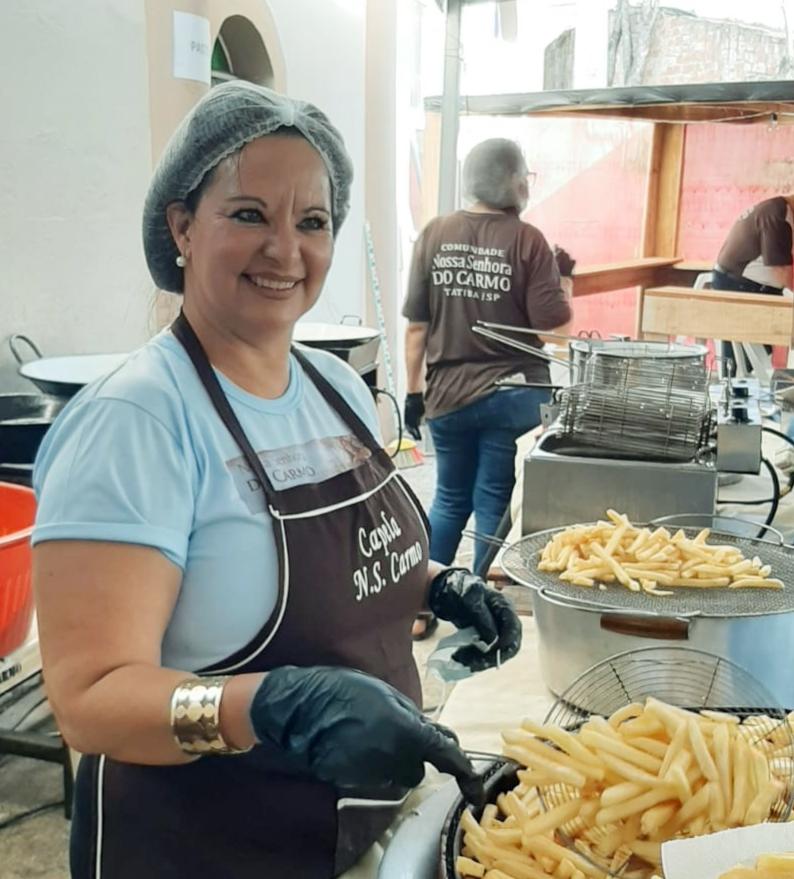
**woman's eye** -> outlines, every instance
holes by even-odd
[[[320,216],[312,216],[303,219],[299,225],[300,228],[312,231],[316,231],[323,230],[328,228],[328,219]]]
[[[259,210],[251,208],[244,208],[237,211],[232,215],[234,219],[239,220],[244,223],[258,223],[263,221],[263,216]]]

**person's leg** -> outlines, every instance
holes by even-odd
[[[499,390],[484,401],[485,405],[480,409],[481,429],[479,435],[478,465],[475,479],[473,501],[477,533],[496,536],[502,518],[508,507],[515,482],[516,439],[540,424],[540,404],[549,400],[549,392],[538,389]],[[479,569],[488,556],[488,544],[478,540],[475,544],[474,571],[481,576],[487,574]]]
[[[429,557],[442,564],[451,564],[454,560],[463,530],[473,509],[473,487],[476,468],[476,433],[471,433],[472,414],[465,408],[427,421],[433,440],[436,462],[436,484],[434,497],[428,515],[431,529]],[[430,636],[437,628],[438,622],[432,613],[422,612],[414,622],[412,633],[414,640],[422,640]]]
[[[472,512],[474,481],[477,468],[477,433],[472,430],[473,418],[470,406],[427,421],[434,444],[436,460],[436,484],[435,493],[428,515],[431,527],[430,548],[430,558],[442,564],[451,564],[456,554],[462,531]]]

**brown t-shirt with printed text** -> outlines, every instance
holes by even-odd
[[[427,417],[432,418],[456,410],[494,391],[495,380],[516,376],[530,382],[549,382],[549,369],[545,360],[473,333],[472,327],[478,320],[549,331],[571,320],[571,306],[562,288],[554,255],[542,233],[512,213],[480,213],[461,211],[430,221],[415,244],[403,314],[410,322],[428,322],[425,403]],[[543,345],[536,335],[511,334],[521,342],[540,349]]]
[[[788,203],[784,197],[779,196],[762,201],[744,212],[733,225],[717,258],[717,264],[723,270],[740,279],[749,263],[759,260],[764,266],[787,266],[792,264],[792,227],[787,221]]]

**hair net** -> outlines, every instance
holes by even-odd
[[[494,208],[523,208],[525,199],[520,190],[518,183],[527,173],[527,166],[520,147],[513,141],[502,138],[493,138],[482,142],[474,147],[465,158],[463,169],[463,192],[465,197],[473,201],[480,201]]]
[[[340,134],[324,114],[311,104],[289,98],[266,88],[242,81],[221,84],[212,89],[196,104],[171,137],[155,170],[145,201],[143,215],[143,244],[148,267],[157,286],[166,291],[183,292],[183,270],[174,263],[179,253],[167,223],[166,208],[169,203],[184,200],[214,167],[251,141],[284,128],[292,129],[304,137],[320,154],[327,168],[331,187],[333,232],[336,236],[349,208],[349,195],[353,172],[352,165]]]

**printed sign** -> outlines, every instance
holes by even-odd
[[[448,297],[475,299],[484,302],[498,302],[503,295],[511,292],[513,269],[504,250],[500,249],[480,247],[464,243],[444,243],[434,257],[432,264],[432,283]]]
[[[189,13],[173,11],[173,77],[194,80],[210,85],[211,81],[211,53],[212,49],[210,23],[208,19]]]

